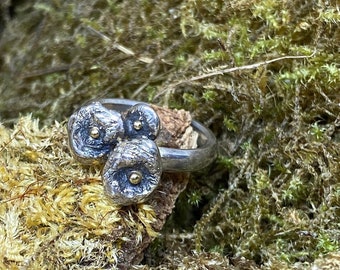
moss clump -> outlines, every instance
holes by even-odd
[[[148,1],[138,1],[130,2],[97,0],[84,5],[82,1],[64,2],[49,2],[41,0],[22,3],[15,3],[9,8],[13,17],[7,21],[6,26],[1,35],[0,48],[2,52],[0,59],[1,80],[0,89],[1,96],[0,107],[2,121],[12,124],[20,113],[31,113],[46,123],[52,123],[50,119],[62,120],[74,110],[75,105],[90,99],[102,96],[121,97],[135,95],[146,98],[147,94],[143,90],[150,90],[161,81],[166,80],[166,75],[173,67],[173,52],[180,43],[181,34],[177,25],[179,20],[174,13],[178,8],[178,2],[166,2],[155,5]],[[8,12],[4,6],[3,14]]]
[[[0,125],[0,180],[0,242],[2,247],[0,254],[0,264],[3,269],[14,268],[23,268],[37,269],[48,265],[54,268],[70,267],[76,269],[114,268],[117,264],[125,245],[130,244],[137,246],[148,233],[152,238],[157,235],[151,226],[155,219],[154,213],[150,206],[142,204],[135,208],[123,209],[111,203],[104,195],[100,177],[99,169],[89,170],[76,164],[67,149],[66,134],[65,126],[58,123],[49,128],[39,129],[37,120],[32,121],[29,116],[21,119],[13,130],[9,130]]]
[[[196,108],[196,116],[212,124],[220,138],[220,160],[211,177],[211,186],[219,185],[223,190],[206,189],[206,183],[197,192],[208,199],[217,196],[195,226],[194,234],[196,251],[218,250],[227,256],[244,257],[252,260],[265,268],[306,267],[321,255],[339,250],[339,217],[337,209],[340,172],[339,161],[339,109],[337,96],[339,81],[339,62],[338,45],[334,39],[338,40],[337,19],[330,21],[323,18],[331,9],[333,18],[337,18],[334,7],[307,3],[300,1],[287,2],[263,1],[231,2],[229,6],[217,1],[188,1],[182,7],[183,14],[182,29],[186,36],[199,36],[203,39],[199,45],[206,49],[197,56],[206,70],[202,69],[200,76],[177,83],[176,88],[169,88],[171,95],[179,100],[184,96],[184,106]],[[311,55],[314,50],[314,56],[304,60],[284,60],[247,71],[242,68],[226,72],[228,65],[247,65],[282,55]],[[217,40],[224,41],[224,46],[215,46],[214,51],[210,48]],[[216,100],[210,96],[219,96]],[[199,110],[200,106],[208,109]]]
[[[300,269],[314,266],[319,268],[338,264],[339,236],[339,181],[340,177],[339,148],[339,80],[340,44],[338,1],[294,1],[251,0],[214,1],[202,0],[170,1],[122,1],[96,0],[84,6],[81,1],[48,3],[42,0],[14,4],[8,14],[6,5],[0,6],[7,27],[2,28],[0,66],[1,120],[7,124],[15,122],[19,113],[33,112],[45,124],[66,118],[76,106],[91,98],[104,97],[136,98],[187,110],[213,130],[219,141],[219,159],[209,172],[194,175],[188,188],[179,199],[178,204],[162,235],[150,250],[145,262],[157,268],[179,266],[187,267],[223,258],[226,268]],[[38,152],[28,148],[20,156],[27,159],[40,159]],[[265,62],[283,56],[304,56],[297,58],[287,57],[279,61]],[[14,167],[11,172],[16,180],[18,168]]]

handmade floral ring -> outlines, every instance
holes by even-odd
[[[162,172],[187,172],[199,170],[209,165],[216,157],[216,139],[213,133],[197,121],[192,121],[191,126],[198,134],[197,149],[178,149],[163,147],[158,147],[154,141],[160,129],[160,120],[156,112],[146,103],[124,99],[101,99],[87,104],[76,111],[70,118],[68,124],[69,144],[72,152],[79,161],[85,163],[105,163],[102,174],[102,178],[105,192],[115,203],[125,205],[143,202],[158,186]]]

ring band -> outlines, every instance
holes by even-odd
[[[213,133],[197,121],[192,121],[191,126],[198,135],[197,148],[193,149],[178,149],[163,147],[158,147],[155,141],[160,130],[160,120],[155,110],[149,104],[127,99],[100,99],[91,102],[81,107],[71,115],[68,124],[69,146],[76,159],[84,163],[105,163],[102,173],[102,178],[106,194],[117,204],[124,205],[143,202],[157,187],[161,177],[162,172],[186,172],[199,170],[209,165],[216,157],[216,139]]]
[[[213,133],[208,129],[203,126],[200,122],[194,120],[190,123],[193,128],[199,135],[197,145],[198,143],[198,147],[194,149],[178,149],[163,147],[159,147],[160,154],[162,159],[162,167],[163,171],[174,172],[187,171],[187,172],[199,170],[207,166],[213,162],[216,157],[216,139]],[[135,105],[142,103],[138,101],[125,99],[104,99],[98,100],[103,106],[111,110],[115,110],[122,112]]]

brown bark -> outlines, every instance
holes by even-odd
[[[191,128],[191,117],[189,113],[183,110],[172,110],[155,106],[153,106],[161,120],[161,130],[156,143],[160,146],[175,148],[195,148],[197,135],[195,131]],[[155,231],[160,232],[166,221],[166,219],[171,213],[178,196],[185,188],[189,179],[189,173],[163,173],[159,186],[151,195],[147,203],[151,205],[155,211],[157,220],[152,226]],[[153,239],[148,235],[144,235],[142,241],[139,245],[134,241],[126,242],[122,248],[123,253],[119,259],[118,268],[121,269],[127,269],[133,264],[138,264],[143,258],[143,253]]]

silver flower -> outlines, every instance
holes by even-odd
[[[110,154],[103,170],[102,176],[105,192],[113,201],[115,203],[122,205],[127,205],[141,202],[154,191],[158,184],[161,176],[161,160],[158,148],[153,141],[145,138],[139,138],[120,142]]]
[[[149,139],[154,140],[157,136],[159,132],[160,128],[160,120],[157,114],[149,105],[145,104],[136,104],[127,110],[126,114],[123,115],[124,125],[125,130],[127,138],[136,138],[145,137]]]
[[[99,102],[95,102],[82,107],[71,116],[68,123],[69,143],[72,151],[77,159],[84,163],[104,162],[108,156],[109,152],[113,149],[120,139],[124,137],[124,127],[122,118],[120,113],[106,108]]]

